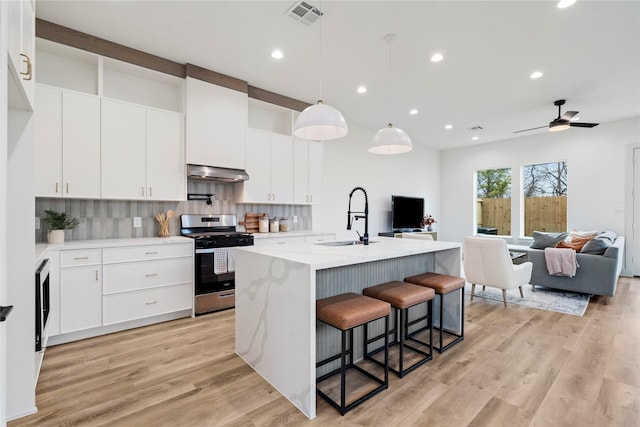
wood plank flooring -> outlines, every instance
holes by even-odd
[[[229,310],[192,319],[184,319],[48,348],[37,390],[38,413],[9,423],[9,427],[36,426],[372,426],[640,426],[640,278],[621,278],[614,298],[593,298],[584,316],[580,317],[514,306],[503,307],[501,303],[476,298],[471,304],[466,297],[465,340],[442,355],[435,353],[434,359],[401,380],[391,374],[389,388],[343,417],[318,397],[317,419],[308,420],[234,353],[234,310]]]

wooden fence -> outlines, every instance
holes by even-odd
[[[524,231],[526,236],[531,236],[534,230],[551,232],[556,231],[567,231],[567,225],[566,221],[567,215],[567,196],[559,196],[557,197],[529,197],[525,198],[525,227]],[[496,228],[499,235],[511,235],[511,198],[487,198],[478,200],[477,218],[479,227]]]

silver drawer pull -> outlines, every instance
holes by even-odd
[[[286,242],[285,241],[282,241],[278,242],[278,244],[286,244]]]
[[[217,297],[222,298],[232,297],[236,294],[234,293],[231,293],[227,294],[222,294]]]
[[[157,254],[157,251],[153,251],[155,252],[147,252],[144,254],[148,255],[152,255]]]
[[[74,257],[74,260],[87,260],[90,258],[88,257]]]
[[[147,274],[144,276],[149,277],[154,277],[158,275],[157,273],[153,273],[151,274]]]
[[[145,305],[152,305],[157,304],[157,299],[156,301],[148,302],[145,303]]]

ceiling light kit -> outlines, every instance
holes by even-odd
[[[323,103],[322,96],[322,19],[320,19],[320,97],[316,104],[308,107],[302,111],[295,121],[293,129],[293,133],[296,137],[307,140],[314,140],[321,141],[337,139],[345,136],[348,132],[348,127],[345,119],[340,111],[333,107]],[[325,15],[320,10],[313,7],[312,11],[320,18]]]
[[[412,142],[408,135],[403,130],[398,128],[394,128],[390,121],[387,126],[377,132],[374,136],[370,147],[368,151],[375,154],[400,154],[408,152],[412,150]],[[396,34],[388,34],[384,37],[384,41],[388,44],[388,53],[389,59],[388,63],[389,75],[389,91],[388,95],[389,115],[391,115],[392,108],[391,103],[391,44],[396,38]]]

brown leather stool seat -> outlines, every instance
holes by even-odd
[[[395,328],[388,333],[396,336],[389,346],[399,345],[399,360],[397,369],[390,366],[389,369],[401,378],[408,373],[432,359],[432,303],[436,292],[430,288],[398,281],[392,281],[364,289],[362,294],[390,303],[395,310]],[[430,341],[426,343],[407,336],[409,331],[408,308],[427,302],[427,326],[430,331]],[[407,368],[404,368],[404,355],[405,347],[423,356]],[[370,352],[366,351],[365,357],[380,365],[382,363],[372,357],[383,349],[379,348]],[[406,339],[429,347],[428,352],[406,343]],[[368,343],[378,341],[382,336],[375,337],[370,340],[367,339],[367,329],[365,326],[365,348]],[[425,316],[419,319],[424,320]]]
[[[439,315],[439,347],[433,347],[441,353],[464,339],[464,303],[463,296],[465,280],[460,277],[429,272],[405,278],[404,281],[410,283],[430,288],[434,290],[436,294],[440,296]],[[450,331],[445,329],[443,323],[443,318],[444,296],[458,290],[460,291],[460,333]],[[445,333],[454,337],[454,340],[443,346],[443,336]]]
[[[389,303],[376,299],[354,293],[346,293],[316,301],[316,315],[318,320],[340,330],[342,335],[340,353],[316,363],[317,368],[339,359],[341,360],[340,367],[316,379],[317,384],[340,373],[340,403],[336,402],[318,387],[316,392],[343,415],[347,412],[381,391],[388,388],[388,336],[390,307]],[[387,334],[384,347],[385,355],[384,378],[382,379],[356,365],[353,360],[353,331],[356,327],[368,324],[381,318],[385,318],[385,330]],[[346,403],[346,375],[347,369],[355,369],[377,383],[377,387],[354,400],[350,403]]]

